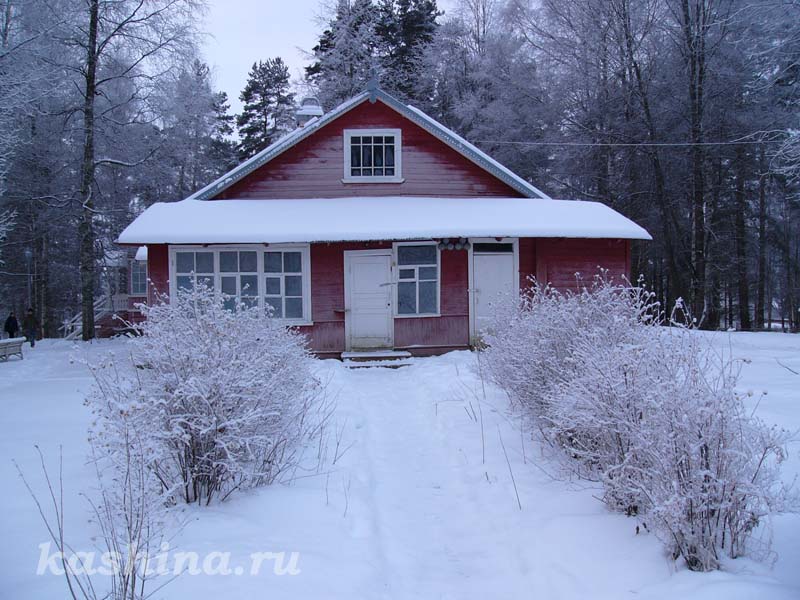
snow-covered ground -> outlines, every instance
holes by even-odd
[[[251,552],[298,553],[296,575],[278,575],[266,567],[257,575],[183,575],[157,594],[162,598],[429,598],[668,599],[797,599],[800,595],[800,516],[779,516],[774,523],[774,549],[779,557],[773,567],[744,560],[729,562],[723,572],[692,574],[666,558],[657,539],[635,532],[636,520],[609,513],[584,483],[552,479],[551,467],[507,413],[505,397],[490,386],[483,393],[473,354],[458,351],[438,358],[416,359],[406,368],[348,370],[336,361],[320,361],[318,371],[337,403],[336,422],[343,433],[340,448],[346,452],[322,474],[237,496],[212,508],[184,510],[188,523],[171,543],[178,551],[231,552],[231,566],[249,569]],[[75,349],[67,342],[46,341],[26,353],[25,360],[0,363],[0,400],[2,404],[0,527],[0,598],[28,599],[64,597],[60,578],[35,573],[46,532],[10,460],[15,459],[39,492],[43,489],[35,444],[40,446],[51,469],[57,469],[58,453],[62,446],[68,535],[75,550],[92,550],[92,530],[81,491],[91,492],[94,476],[86,463],[88,411],[82,401],[91,381],[86,368],[70,356],[124,351],[124,341],[103,341]],[[752,361],[743,366],[741,387],[755,392],[750,400],[764,419],[795,431],[800,430],[800,378],[778,363],[800,372],[800,335],[707,334],[717,348]],[[785,470],[787,481],[800,474],[800,444],[793,444]]]

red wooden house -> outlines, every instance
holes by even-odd
[[[184,201],[154,204],[121,233],[120,244],[147,246],[147,263],[151,300],[155,290],[174,292],[199,277],[212,282],[219,292],[243,303],[272,308],[273,316],[306,332],[313,350],[322,356],[340,356],[343,352],[383,349],[429,354],[470,347],[499,292],[520,290],[532,276],[560,287],[574,285],[577,271],[591,277],[600,266],[619,276],[629,272],[631,239],[651,239],[645,230],[601,203],[554,200],[433,119],[378,89],[369,89],[328,113],[306,102],[299,113],[306,120],[294,131]]]

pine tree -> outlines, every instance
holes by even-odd
[[[375,28],[378,16],[377,10],[371,0],[339,0],[336,13],[328,29],[321,35],[319,43],[314,49],[316,60],[306,71],[307,80],[318,88],[320,100],[325,109],[329,110],[365,89],[367,82],[374,76],[380,76],[380,65],[377,55],[378,40]]]
[[[241,159],[250,158],[271,144],[282,134],[292,129],[293,122],[294,94],[289,91],[289,70],[280,57],[254,63],[246,85],[239,98],[244,104],[243,113],[237,117],[237,125],[240,138],[239,153]]]
[[[380,17],[376,25],[376,33],[380,41],[382,73],[381,84],[386,90],[409,102],[425,105],[431,94],[432,84],[423,64],[423,59],[427,48],[433,41],[438,26],[436,20],[440,13],[434,0],[382,0],[379,10]]]

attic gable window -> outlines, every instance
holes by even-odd
[[[401,129],[353,129],[344,131],[344,183],[398,183],[403,182],[401,168]]]

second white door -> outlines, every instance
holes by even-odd
[[[515,269],[515,261],[513,252],[506,253],[473,254],[474,300],[473,312],[475,332],[479,333],[486,328],[493,314],[495,303],[505,294],[513,293],[516,289],[515,281],[518,276]]]
[[[393,348],[393,290],[391,275],[391,251],[345,251],[346,297],[346,325],[349,350]]]

